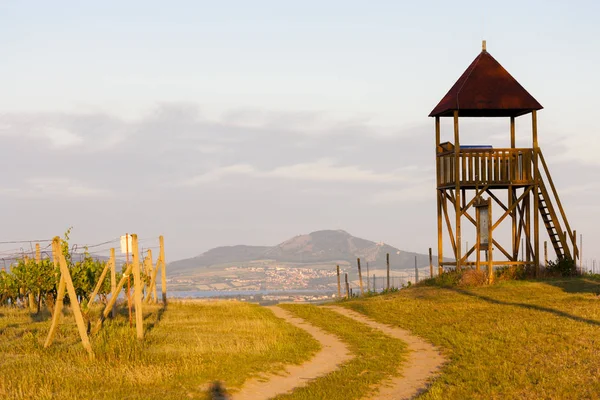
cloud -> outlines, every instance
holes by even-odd
[[[184,186],[193,186],[218,181],[228,176],[237,175],[258,178],[278,178],[292,180],[300,180],[318,182],[366,183],[382,183],[403,182],[408,179],[407,175],[400,171],[386,172],[378,172],[355,165],[342,166],[330,159],[321,159],[314,162],[289,165],[277,167],[270,170],[259,170],[250,164],[237,164],[218,168],[184,181]]]
[[[52,127],[45,127],[40,130],[42,135],[50,140],[54,148],[64,148],[77,146],[83,144],[83,139],[79,136],[65,129],[58,128]]]
[[[376,205],[399,203],[417,203],[435,197],[435,185],[433,180],[428,180],[420,184],[405,187],[398,189],[380,191],[372,195],[371,202]]]
[[[66,177],[45,177],[43,178],[31,178],[26,180],[24,185],[18,188],[0,188],[0,192],[14,197],[25,198],[36,198],[59,197],[77,198],[94,197],[106,197],[111,195],[110,191],[105,189],[93,187]]]

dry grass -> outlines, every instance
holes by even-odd
[[[600,397],[600,298],[600,283],[589,279],[576,278],[535,282],[507,282],[488,287],[466,288],[413,287],[395,294],[348,301],[341,304],[383,322],[410,330],[445,350],[450,361],[428,392],[421,397],[425,399],[596,399]]]
[[[125,316],[121,315],[114,321],[108,321],[102,331],[91,340],[97,360],[89,361],[81,345],[72,316],[65,316],[53,346],[43,350],[43,343],[49,327],[48,315],[39,321],[24,310],[0,309],[0,398],[13,399],[176,399],[201,397],[211,381],[222,380],[228,388],[240,387],[245,380],[259,373],[278,371],[284,363],[300,363],[310,358],[320,347],[310,335],[274,317],[271,312],[258,306],[237,302],[206,302],[181,304],[171,303],[162,316],[159,307],[149,307],[145,316],[146,338],[142,343],[135,339],[135,329],[130,329]]]

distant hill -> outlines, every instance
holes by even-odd
[[[217,264],[263,260],[273,260],[278,262],[299,263],[305,264],[344,261],[355,263],[357,258],[361,258],[361,263],[369,263],[372,268],[386,268],[386,253],[390,253],[390,262],[394,269],[414,268],[415,256],[417,256],[417,266],[422,267],[429,264],[429,255],[403,251],[387,244],[375,242],[353,236],[342,230],[323,230],[292,238],[272,247],[264,246],[247,246],[243,245],[219,247],[210,250],[198,256],[169,263],[167,270],[171,273],[187,272]],[[434,266],[438,258],[434,257]]]

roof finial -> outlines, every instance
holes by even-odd
[[[486,40],[482,40],[482,51],[485,52],[487,51],[486,46]]]

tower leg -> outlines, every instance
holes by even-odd
[[[442,191],[437,190],[437,214],[438,236],[438,273],[440,276],[443,272],[443,268],[442,264],[443,260],[443,234],[442,211]]]

